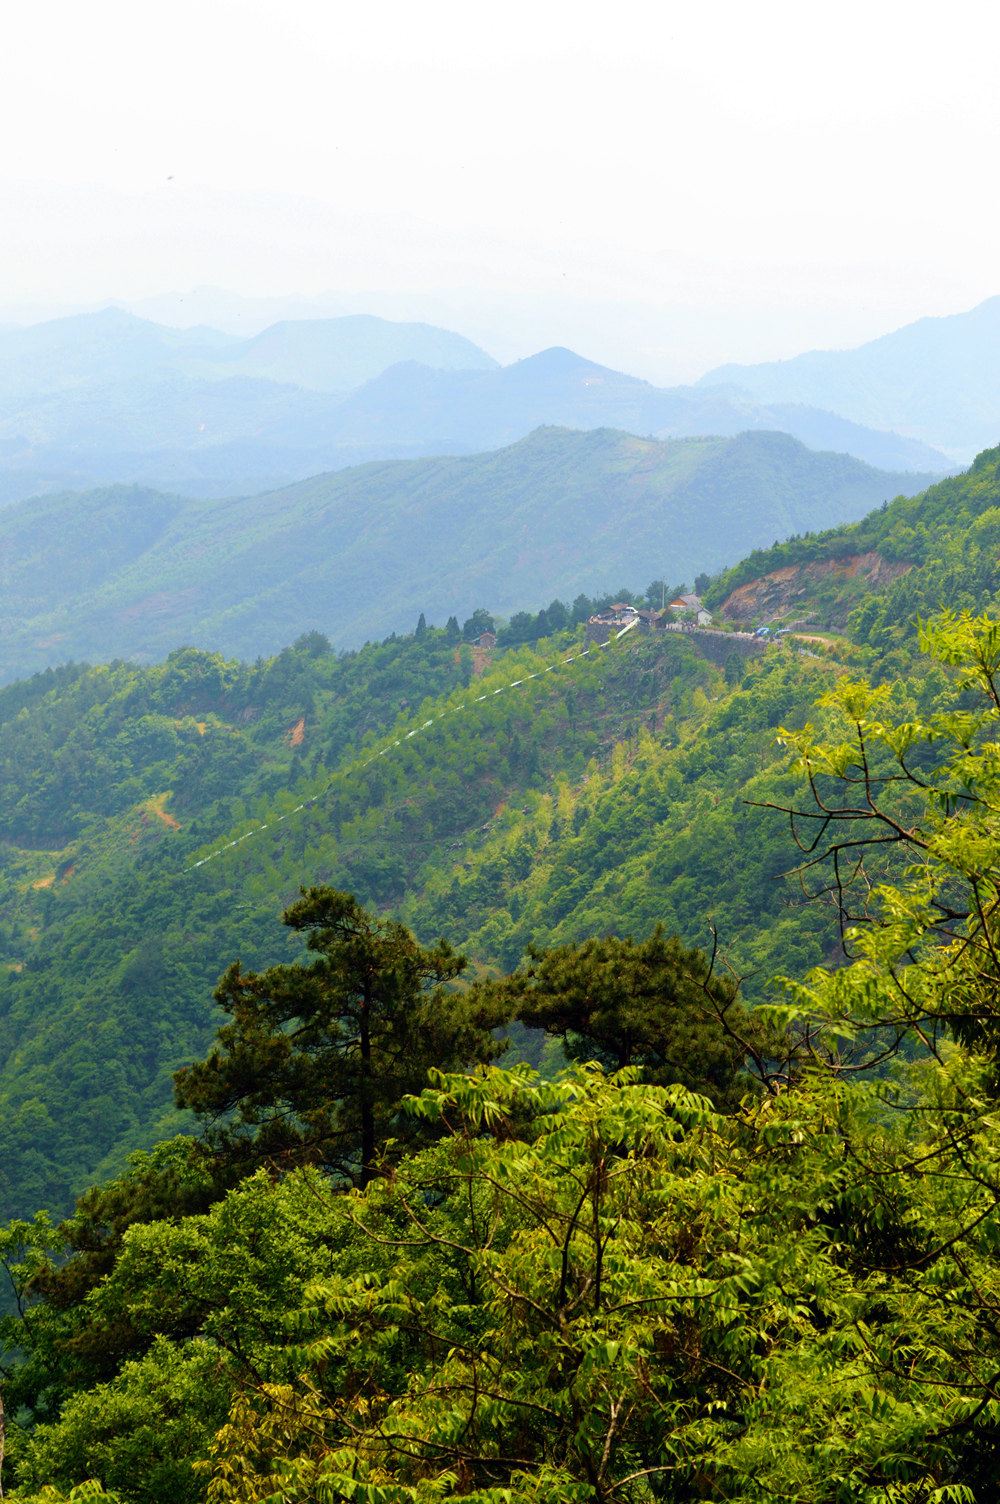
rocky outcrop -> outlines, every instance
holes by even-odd
[[[856,582],[866,589],[883,589],[911,568],[908,563],[890,562],[874,551],[835,559],[816,560],[803,564],[785,566],[739,586],[722,603],[718,611],[731,621],[750,621],[774,619],[798,608],[808,609],[818,586],[834,577]],[[850,590],[848,608],[855,603],[857,592]]]

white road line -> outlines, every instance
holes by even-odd
[[[418,734],[436,724],[448,714],[465,710],[494,696],[555,671],[559,666],[568,666],[579,659],[589,655],[593,647],[602,648],[609,646],[611,641],[621,638],[638,623],[634,620],[616,634],[615,638],[587,646],[579,652],[494,690],[478,696],[472,701],[449,707],[438,716],[429,719],[368,758],[355,765],[356,772],[362,770]],[[311,806],[324,796],[337,778],[347,776],[352,770],[348,767],[335,773],[326,788],[296,806],[290,811],[247,832],[191,864],[191,870],[199,868],[249,839]]]

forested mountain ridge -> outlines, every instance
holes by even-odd
[[[148,663],[184,641],[244,657],[273,652],[305,630],[319,627],[344,648],[410,628],[422,610],[439,623],[455,612],[463,618],[484,600],[504,615],[558,597],[601,593],[659,570],[674,583],[723,566],[757,545],[837,519],[856,518],[885,498],[920,486],[920,476],[878,472],[844,455],[816,454],[785,435],[769,433],[658,442],[616,432],[543,429],[503,451],[459,458],[385,463],[322,476],[261,496],[210,503],[118,487],[95,493],[41,498],[0,511],[0,680],[77,657],[101,661],[123,654]]]
[[[3,972],[0,981],[0,1075],[5,1195],[21,1206],[51,1202],[148,1135],[169,1104],[169,1072],[202,1047],[211,1026],[210,990],[220,955],[237,949],[246,961],[265,957],[274,945],[273,904],[294,896],[305,872],[340,880],[378,904],[397,905],[454,851],[481,844],[483,829],[533,789],[539,796],[558,778],[581,779],[590,762],[655,718],[704,714],[705,697],[694,692],[721,679],[680,637],[580,661],[498,696],[491,691],[560,661],[556,644],[541,658],[529,649],[508,651],[476,684],[477,702],[410,741],[404,738],[436,709],[428,694],[470,700],[471,653],[440,631],[337,659],[312,639],[253,669],[189,650],[171,657],[162,669],[65,670],[4,691],[4,807],[12,816],[4,832]],[[390,756],[361,770],[361,749],[398,724]],[[199,868],[194,862],[266,822],[272,827]]]
[[[943,608],[979,612],[993,608],[997,586],[996,561],[1000,498],[1000,449],[984,450],[965,474],[939,482],[917,498],[897,498],[858,523],[796,538],[752,554],[714,580],[706,597],[711,605],[737,620],[752,614],[751,601],[769,618],[811,620],[817,625],[843,626],[849,619],[854,638],[886,655],[905,641],[913,642],[916,618],[929,616]]]
[[[884,550],[907,567],[904,596],[892,584],[848,573],[844,587],[858,611],[860,650],[844,638],[829,648],[791,637],[752,664],[704,660],[682,637],[626,638],[602,658],[588,657],[504,690],[565,656],[567,639],[476,657],[454,625],[338,657],[317,634],[253,668],[187,649],[157,667],[60,668],[0,691],[4,887],[0,1075],[9,1195],[21,1206],[54,1201],[149,1134],[168,1104],[168,1072],[204,1039],[211,1015],[208,994],[222,955],[264,958],[274,942],[273,914],[303,881],[338,881],[369,902],[401,910],[422,935],[445,931],[481,964],[509,964],[535,939],[581,937],[609,923],[639,936],[662,917],[690,943],[703,942],[711,915],[752,996],[776,970],[801,970],[836,947],[828,914],[794,904],[779,878],[795,862],[783,829],[762,826],[743,800],[768,801],[781,786],[775,727],[807,720],[816,692],[860,652],[885,673],[911,673],[913,638],[864,625],[893,611],[904,621],[949,577],[981,606],[998,587],[992,524],[1000,494],[996,451],[967,474],[872,515],[856,528],[783,546],[808,558],[832,548]],[[249,833],[249,838],[198,869],[191,864]],[[388,734],[388,756],[360,769]],[[475,668],[486,669],[473,697],[467,686]],[[80,1027],[98,1008],[100,1028]],[[923,670],[914,692],[932,692]],[[730,595],[733,577],[712,589]]]

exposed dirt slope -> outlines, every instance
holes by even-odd
[[[888,561],[874,550],[836,560],[819,560],[800,565],[785,566],[739,586],[726,598],[719,609],[722,615],[733,621],[747,622],[780,618],[800,608],[807,617],[817,614],[832,624],[843,621],[863,592],[883,589],[910,569],[910,564]],[[846,588],[837,590],[841,582]]]

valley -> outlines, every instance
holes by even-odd
[[[734,562],[752,549],[834,520],[849,521],[903,491],[914,493],[932,477],[877,471],[847,456],[818,454],[779,433],[657,442],[602,428],[586,433],[548,427],[506,449],[462,458],[395,462],[336,472],[256,497],[201,501],[126,487],[36,499],[0,510],[0,681],[73,659],[104,661],[121,655],[148,664],[184,642],[242,657],[274,653],[306,629],[321,629],[342,649],[411,629],[421,613],[440,625],[453,613],[463,619],[485,600],[503,616],[540,606],[545,600],[601,594],[663,574],[671,587]]]

